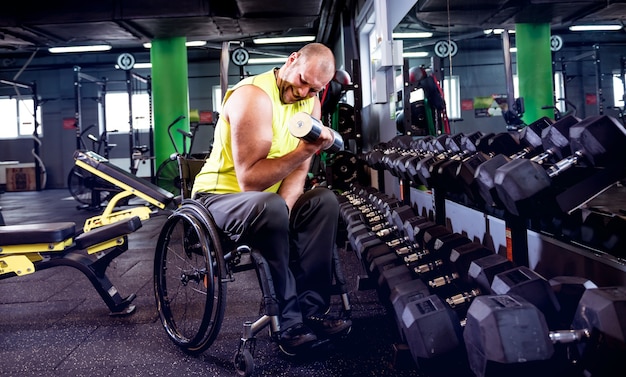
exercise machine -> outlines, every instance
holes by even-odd
[[[124,315],[132,313],[136,307],[131,304],[135,297],[134,293],[124,298],[106,275],[106,270],[113,259],[128,250],[128,235],[141,228],[143,220],[147,220],[159,210],[165,209],[173,200],[172,194],[113,165],[105,158],[95,153],[77,150],[74,155],[75,165],[113,186],[118,187],[118,192],[111,198],[102,214],[86,220],[82,229],[77,229],[75,222],[63,222],[0,226],[0,279],[31,274],[37,271],[58,266],[68,266],[78,269],[88,278],[109,309],[112,315]],[[141,205],[118,208],[118,201],[134,195],[146,201],[149,205]]]

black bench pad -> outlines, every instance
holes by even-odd
[[[61,242],[75,235],[75,222],[56,222],[54,223],[26,224],[20,225],[14,225],[0,226],[0,245],[13,245],[28,244],[51,243]]]
[[[76,246],[80,249],[85,249],[91,246],[125,235],[132,233],[143,226],[139,217],[135,216],[124,221],[120,221],[93,229],[88,232],[81,234],[75,238]]]

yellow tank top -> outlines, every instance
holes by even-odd
[[[273,106],[273,115],[272,124],[273,134],[272,143],[267,158],[271,159],[280,157],[295,149],[299,141],[289,133],[287,121],[298,112],[303,112],[311,113],[314,105],[314,99],[310,98],[291,104],[283,104],[280,99],[279,93],[274,74],[274,69],[264,73],[244,79],[227,91],[223,101],[226,102],[234,90],[244,85],[254,85],[262,89],[271,99]],[[215,129],[212,152],[194,181],[193,192],[207,192],[219,194],[241,192],[237,179],[232,154],[230,125],[224,117],[220,117]],[[277,192],[282,181],[266,189],[267,192]]]

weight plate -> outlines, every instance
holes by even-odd
[[[348,104],[342,103],[338,105],[338,126],[337,124],[338,132],[343,136],[344,140],[353,139],[355,138],[355,119],[354,108]]]
[[[345,190],[350,188],[351,183],[361,182],[361,165],[359,160],[353,153],[346,151],[341,151],[336,153],[329,166],[331,175],[330,180],[333,189]]]

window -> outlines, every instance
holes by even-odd
[[[130,131],[129,118],[129,101],[127,92],[107,92],[105,99],[106,124],[108,131],[115,130],[122,133]],[[132,98],[133,130],[148,130],[150,127],[150,99],[148,93],[133,93]]]
[[[213,92],[212,96],[213,108],[216,112],[221,113],[222,99],[222,93],[221,86],[213,86]]]
[[[449,119],[461,119],[461,112],[460,81],[459,76],[453,75],[448,77],[444,77],[443,87],[444,97],[446,105],[446,109],[447,115]]]
[[[0,139],[9,139],[23,137],[29,137],[33,134],[35,129],[34,112],[34,101],[31,99],[21,99],[9,97],[0,97],[0,113],[3,117],[0,117]],[[37,117],[37,122],[41,125],[41,115],[38,110]],[[40,126],[37,130],[38,136],[41,136],[43,132]]]
[[[614,107],[624,108],[624,84],[620,74],[613,74],[613,91],[614,103]]]

